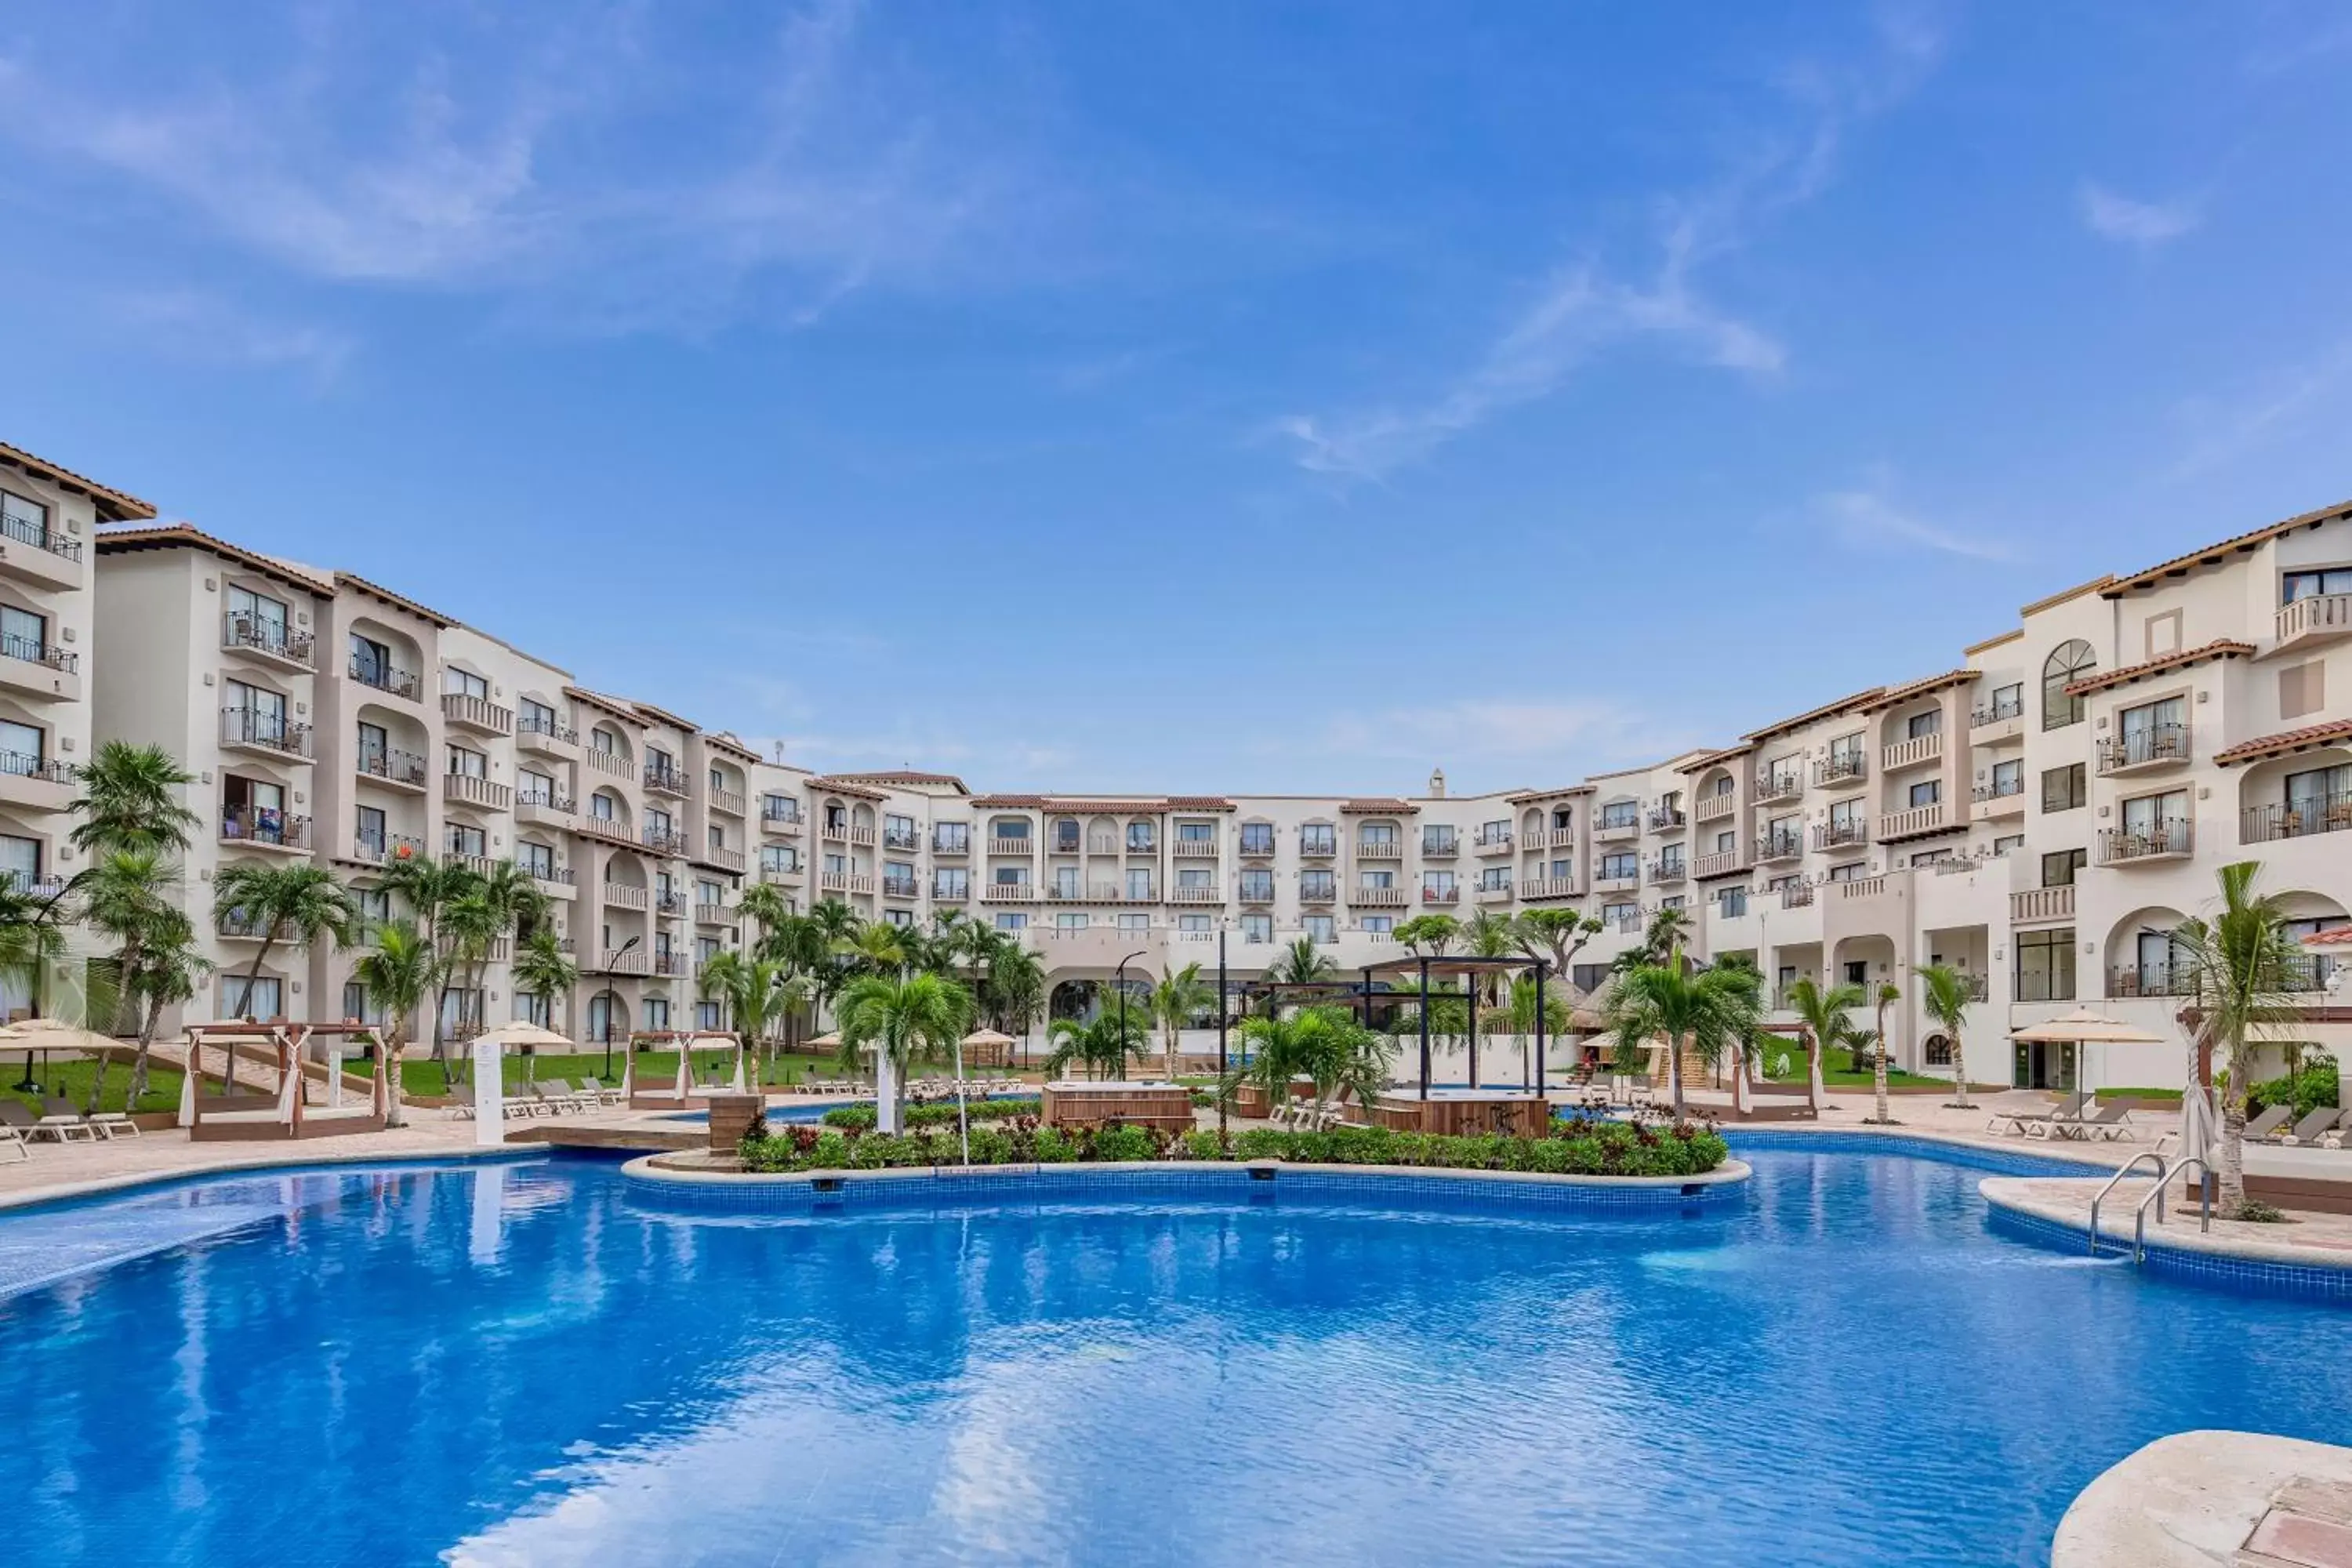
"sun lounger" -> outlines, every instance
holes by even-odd
[[[77,1116],[60,1117],[47,1115],[37,1116],[18,1100],[9,1096],[0,1098],[0,1120],[17,1130],[28,1142],[45,1138],[62,1144],[78,1136],[95,1142],[99,1134]]]
[[[44,1123],[54,1121],[63,1124],[79,1125],[94,1141],[110,1141],[112,1131],[110,1126],[101,1124],[80,1111],[68,1100],[61,1097],[51,1096],[44,1099],[44,1113],[40,1120]]]
[[[2341,1119],[2344,1112],[2336,1108],[2321,1108],[2297,1121],[2293,1131],[2276,1140],[2282,1146],[2305,1146],[2314,1144]]]
[[[13,1123],[0,1122],[0,1146],[11,1147],[19,1160],[30,1160],[29,1142],[24,1131]]]
[[[2129,1121],[2129,1108],[2118,1101],[2100,1105],[2094,1116],[2078,1121],[2075,1135],[2084,1141],[2135,1141],[2135,1134]]]
[[[2287,1106],[2273,1106],[2266,1109],[2247,1122],[2242,1135],[2246,1140],[2268,1142],[2274,1131],[2288,1121],[2292,1115],[2292,1108]]]

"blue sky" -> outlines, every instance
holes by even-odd
[[[946,766],[994,788],[1413,789],[1439,763],[1460,789],[1551,781],[1717,739],[1870,682],[1934,672],[2034,596],[2352,494],[2352,143],[2340,106],[2352,15],[2336,3],[2208,5],[945,4],[189,6],[23,0],[0,16],[0,435],[247,543],[375,575],[606,685],[788,748],[811,764]]]

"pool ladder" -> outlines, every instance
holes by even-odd
[[[2210,1233],[2214,1173],[2204,1158],[2190,1156],[2170,1163],[2156,1151],[2142,1151],[2112,1174],[2095,1197],[2091,1205],[2087,1242],[2091,1256],[2098,1257],[2101,1241],[2098,1221],[2101,1205],[2120,1183],[2132,1173],[2143,1160],[2156,1161],[2157,1181],[2136,1205],[2132,1258],[2136,1265],[2144,1264],[2146,1223],[2148,1207],[2153,1204],[2158,1224],[2163,1223],[2165,1192],[2171,1179],[2195,1165],[2200,1173],[2200,1232]]]

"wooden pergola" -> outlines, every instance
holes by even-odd
[[[1255,1000],[1348,1006],[1368,1028],[1374,1026],[1374,1008],[1418,1004],[1420,1023],[1419,1097],[1429,1098],[1432,1055],[1430,1005],[1435,994],[1431,990],[1432,979],[1471,978],[1495,973],[1532,972],[1536,985],[1533,1049],[1523,1054],[1522,1091],[1543,1093],[1542,1067],[1549,1037],[1545,1004],[1549,965],[1546,960],[1526,956],[1424,955],[1392,960],[1360,968],[1357,980],[1275,981],[1261,978],[1229,982],[1220,979],[1220,1066],[1224,1064],[1229,998],[1238,998],[1244,1015]],[[1477,1089],[1477,1012],[1475,987],[1465,987],[1470,1087]],[[1412,989],[1400,990],[1391,982],[1402,977],[1416,982]]]
[[[381,1047],[377,1026],[351,1021],[320,1024],[278,1020],[268,1023],[236,1021],[190,1025],[185,1029],[186,1050],[180,1119],[193,1141],[248,1141],[302,1138],[383,1129],[391,1093],[385,1051],[376,1050],[373,1089],[368,1108],[356,1115],[341,1105],[341,1051],[330,1055],[329,1103],[319,1115],[308,1115],[302,1055],[312,1039],[343,1040],[356,1037]],[[235,1093],[235,1068],[239,1046],[257,1047],[273,1055],[278,1080],[269,1095]],[[215,1043],[224,1047],[222,1093],[209,1096],[204,1090],[202,1057],[205,1047]]]

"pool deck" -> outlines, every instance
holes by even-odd
[[[2352,1449],[2273,1436],[2232,1431],[2201,1430],[2176,1434],[2148,1444],[2106,1470],[2080,1493],[2060,1522],[2053,1545],[2052,1568],[2210,1568],[2230,1563],[2257,1568],[2352,1568]]]
[[[2199,1205],[2180,1200],[2181,1184],[2176,1182],[2168,1196],[2161,1223],[2150,1211],[2145,1239],[2179,1250],[2288,1264],[2352,1269],[2352,1215],[2295,1212],[2282,1223],[2254,1223],[2213,1217],[2210,1231],[2200,1230]],[[2088,1235],[2091,1203],[2103,1183],[2088,1179],[2042,1177],[1990,1177],[1979,1185],[1988,1203]],[[2100,1237],[2126,1249],[2134,1241],[2135,1210],[2152,1184],[2153,1177],[2136,1175],[2125,1178],[2103,1204],[2099,1216]]]

